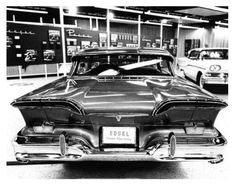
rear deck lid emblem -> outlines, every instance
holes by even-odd
[[[121,115],[116,115],[116,119],[119,123],[122,117]]]

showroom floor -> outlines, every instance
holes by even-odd
[[[16,133],[24,126],[23,120],[18,110],[10,106],[10,102],[14,99],[44,84],[56,79],[56,77],[51,77],[49,78],[38,78],[18,80],[8,80],[7,83],[8,88],[7,93],[7,99],[8,105],[6,105],[8,127],[7,138],[7,173],[12,178],[39,178],[37,179],[46,178],[44,179],[53,178],[64,178],[68,179],[73,178],[135,178],[140,179],[144,178],[159,179],[176,179],[191,178],[195,179],[202,178],[207,178],[211,179],[218,178],[225,179],[229,177],[230,172],[229,163],[230,165],[229,157],[225,158],[224,162],[213,165],[206,162],[175,162],[171,163],[155,162],[105,162],[102,161],[90,162],[62,163],[50,164],[31,164],[27,165],[16,163],[13,153],[13,150],[11,146],[11,141]],[[226,101],[228,100],[227,94],[219,91],[217,95]],[[217,126],[222,133],[227,133],[228,131],[223,125],[219,124]],[[218,117],[217,121],[223,122],[225,117]]]

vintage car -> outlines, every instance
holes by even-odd
[[[73,65],[70,74],[33,91],[13,101],[12,105],[20,110],[25,121],[25,127],[20,130],[13,142],[14,151],[17,160],[22,162],[39,161],[68,161],[91,160],[142,160],[165,161],[204,160],[216,163],[223,160],[223,148],[227,142],[223,135],[213,126],[217,115],[221,109],[227,106],[225,102],[191,82],[181,77],[176,76],[172,68],[174,59],[167,51],[158,49],[132,48],[108,48],[85,49],[72,58]]]
[[[183,71],[184,75],[188,78],[194,81],[198,86],[202,87],[206,84],[223,84],[227,85],[228,83],[228,49],[226,48],[198,48],[190,50],[187,57],[179,58],[178,61],[178,66],[181,71]]]

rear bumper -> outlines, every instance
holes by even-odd
[[[103,151],[92,148],[87,147],[84,142],[80,142],[75,144],[69,145],[65,142],[58,142],[58,145],[52,144],[19,144],[16,137],[13,143],[16,159],[21,162],[40,161],[90,161],[94,160],[121,161],[140,160],[153,161],[196,161],[201,160],[208,161],[214,163],[221,162],[223,159],[223,151],[224,147],[227,142],[225,138],[221,135],[210,139],[214,142],[209,143],[197,144],[177,143],[177,136],[176,139],[176,143],[169,141],[169,136],[155,145],[149,147],[138,151],[134,150],[127,150],[127,149]]]

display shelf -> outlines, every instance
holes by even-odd
[[[21,67],[23,66],[8,66],[7,69],[7,78],[20,78],[20,79],[25,77],[42,76],[46,77],[49,76],[54,75],[59,76],[62,74],[64,74],[64,70],[62,69],[60,69],[59,64],[40,64],[38,65],[32,65],[27,67],[26,70]]]
[[[19,70],[20,72],[19,66],[11,66],[7,67],[7,74],[6,72],[7,76],[8,77],[16,77],[20,75],[20,74]]]

